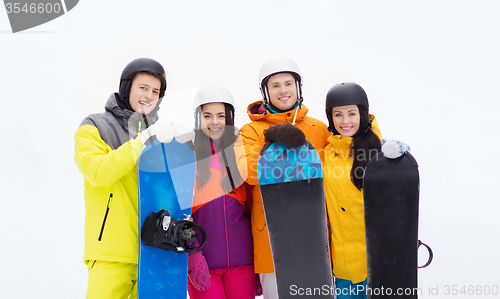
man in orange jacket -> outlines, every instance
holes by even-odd
[[[260,71],[260,87],[263,99],[249,105],[247,111],[251,122],[243,126],[240,131],[242,142],[235,147],[240,170],[248,183],[256,186],[253,190],[253,202],[251,211],[252,233],[254,241],[254,258],[255,270],[259,275],[263,291],[264,299],[278,298],[271,249],[257,174],[257,169],[259,153],[266,142],[265,135],[270,126],[279,124],[290,123],[302,131],[307,139],[316,149],[320,157],[324,158],[322,152],[330,135],[326,125],[317,119],[307,116],[308,109],[303,104],[301,84],[302,77],[299,69],[295,62],[289,59],[278,58],[270,60],[263,64]]]

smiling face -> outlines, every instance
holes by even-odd
[[[142,113],[143,115],[147,115],[156,107],[159,97],[160,92],[161,84],[160,80],[151,75],[144,73],[139,73],[134,77],[130,91],[129,100],[130,105],[134,111]]]
[[[201,127],[204,134],[210,138],[217,144],[221,139],[224,133],[226,121],[225,107],[223,103],[209,103],[202,106],[202,116]]]
[[[332,113],[333,123],[335,128],[339,134],[345,137],[351,137],[356,134],[359,129],[360,123],[360,117],[359,108],[355,105],[349,105],[347,106],[341,106],[332,108]]]
[[[297,100],[297,90],[296,83],[295,79],[293,75],[289,73],[280,73],[270,77],[267,83],[269,98],[272,104],[277,108],[284,111],[289,110],[296,104]]]

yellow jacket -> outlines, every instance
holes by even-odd
[[[351,181],[350,176],[353,161],[350,155],[350,146],[353,138],[338,135],[331,135],[328,139],[328,144],[324,150],[324,176],[325,194],[330,225],[332,231],[331,246],[331,251],[333,267],[333,274],[338,278],[350,280],[354,283],[361,282],[367,278],[367,267],[366,244],[364,210],[363,193],[355,187]],[[369,115],[372,120],[372,131],[380,137],[381,135],[376,121],[373,115]]]
[[[86,215],[85,216],[85,239],[84,262],[91,260],[100,260],[129,263],[138,263],[138,171],[136,163],[143,146],[137,134],[140,130],[142,117],[136,118],[136,121],[131,121],[136,115],[129,111],[120,109],[113,94],[106,104],[106,113],[91,115],[84,120],[74,135],[75,141],[75,154],[74,159],[84,178]],[[134,135],[131,139],[129,130],[134,131]],[[155,121],[150,119],[151,123]]]
[[[238,163],[238,167],[243,178],[251,185],[255,185],[253,192],[253,199],[251,211],[252,234],[254,242],[254,264],[256,273],[273,273],[274,271],[271,249],[260,190],[258,184],[257,169],[259,153],[265,143],[265,133],[270,125],[285,123],[292,123],[297,109],[287,112],[271,114],[263,109],[262,100],[249,104],[247,112],[252,122],[245,125],[241,128],[240,132],[242,143],[235,143],[235,151]],[[324,123],[316,119],[307,116],[308,109],[304,105],[298,110],[295,125],[304,133],[306,138],[317,150],[320,157],[323,157],[322,150],[327,143],[326,141],[329,134],[327,127]]]

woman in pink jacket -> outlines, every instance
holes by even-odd
[[[190,299],[211,298],[254,298],[256,293],[256,278],[253,265],[253,253],[250,218],[247,201],[251,196],[251,187],[244,182],[237,169],[233,147],[236,140],[234,125],[234,102],[231,94],[227,89],[220,87],[205,87],[198,92],[195,101],[195,137],[194,144],[197,162],[197,170],[193,203],[192,214],[194,221],[205,229],[207,234],[207,243],[201,251],[195,253],[189,257],[189,275],[188,290]]]

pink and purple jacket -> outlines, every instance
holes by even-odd
[[[221,167],[220,151],[210,157],[210,171],[211,175],[209,181],[199,190],[196,183],[193,201],[192,215],[194,222],[202,226],[205,230],[207,234],[207,242],[202,251],[203,254],[207,261],[209,269],[223,269],[232,268],[244,265],[249,266],[253,266],[253,245],[251,231],[250,215],[247,211],[246,205],[251,201],[252,187],[245,182],[234,190],[234,193],[226,193],[222,188],[222,177],[225,173],[225,168]]]

